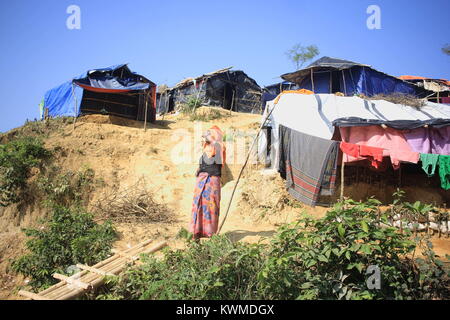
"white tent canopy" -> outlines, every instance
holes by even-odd
[[[316,94],[310,95],[294,93],[283,93],[276,104],[274,100],[267,102],[263,118],[273,109],[267,125],[271,127],[271,158],[272,168],[278,161],[278,128],[280,124],[303,133],[326,139],[331,139],[334,132],[333,120],[347,118],[358,118],[371,121],[379,121],[384,122],[404,120],[415,121],[432,121],[438,119],[450,120],[450,107],[446,105],[427,102],[425,106],[418,108],[392,103],[384,100],[368,100],[357,97],[344,97],[331,94]],[[265,158],[265,153],[267,149],[267,130],[260,138],[258,149],[261,158]]]

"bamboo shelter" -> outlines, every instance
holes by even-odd
[[[146,240],[124,251],[115,251],[112,256],[92,266],[88,266],[80,264],[75,265],[82,270],[69,277],[59,274],[53,274],[54,278],[60,280],[60,282],[43,291],[38,293],[34,293],[23,290],[19,290],[19,295],[34,300],[67,300],[74,299],[98,288],[103,285],[107,276],[116,276],[122,272],[130,264],[139,264],[140,254],[147,253],[153,253],[167,246],[167,243],[164,241],[151,246],[152,240]]]

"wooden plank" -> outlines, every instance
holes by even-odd
[[[51,300],[44,296],[23,290],[21,290],[17,293],[20,295],[34,300]]]
[[[65,282],[82,288],[86,290],[90,288],[91,285],[87,283],[85,283],[79,280],[68,277],[67,276],[56,273],[52,275],[54,278]]]
[[[103,270],[92,267],[86,265],[80,264],[75,265],[80,269],[89,271],[103,276],[114,276],[114,274],[108,272]]]

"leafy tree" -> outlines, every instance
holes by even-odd
[[[286,52],[286,54],[291,62],[293,62],[296,67],[297,71],[298,70],[303,67],[304,64],[309,61],[315,57],[320,53],[318,47],[315,45],[303,46],[299,43],[294,45],[291,49]]]

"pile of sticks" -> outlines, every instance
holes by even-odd
[[[115,276],[122,272],[130,263],[140,263],[139,259],[140,254],[145,253],[153,253],[168,245],[165,241],[150,247],[147,247],[153,240],[146,240],[124,251],[115,251],[114,255],[92,266],[77,264],[77,268],[83,270],[69,277],[59,274],[54,274],[53,277],[61,281],[60,282],[45,290],[37,294],[23,290],[19,290],[19,295],[23,296],[29,299],[36,300],[67,300],[74,299],[94,290],[103,285],[107,276]]]
[[[145,183],[142,181],[138,181],[137,183],[122,191],[117,190],[106,194],[94,204],[92,209],[96,214],[98,216],[104,219],[109,219],[115,222],[124,223],[139,223],[162,222],[170,222],[174,220],[173,212],[164,204],[155,201],[153,193],[145,188]]]

